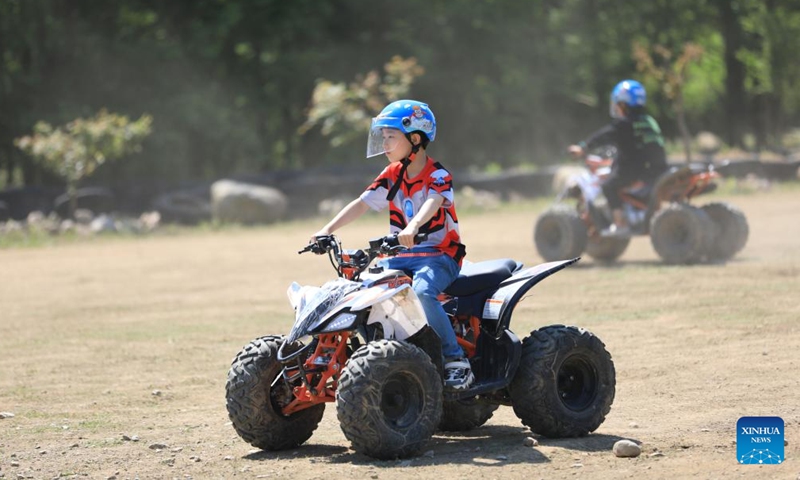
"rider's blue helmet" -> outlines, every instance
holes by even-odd
[[[398,100],[387,105],[372,121],[367,149],[367,158],[389,152],[384,144],[383,129],[388,128],[398,130],[406,135],[416,132],[424,133],[430,142],[434,141],[436,133],[436,121],[433,113],[427,104],[413,100]]]
[[[612,91],[610,99],[610,113],[613,118],[621,118],[614,107],[617,103],[622,103],[631,108],[644,106],[646,102],[646,92],[644,86],[638,81],[629,79],[619,82]]]

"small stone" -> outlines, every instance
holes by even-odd
[[[575,463],[570,466],[573,468],[582,468],[584,465],[581,463]]]
[[[175,463],[175,459],[173,458],[167,458],[169,459],[162,460],[161,463],[168,466],[172,467]]]
[[[181,452],[183,449],[183,447],[176,447],[171,449],[171,452],[176,453]]]
[[[531,437],[526,437],[523,441],[523,445],[527,447],[533,447],[538,446],[538,442],[535,438]]]
[[[49,452],[46,450],[42,450],[38,453],[41,455],[45,455]]]
[[[154,396],[159,396],[163,393],[159,390],[157,388],[156,390],[154,390],[150,393]]]
[[[630,422],[629,425],[630,428],[639,428],[639,424],[635,422]]]
[[[710,432],[710,429],[706,428],[704,428],[700,430],[702,431],[700,432]]]
[[[12,418],[16,415],[14,413],[8,412],[0,412],[0,419]]]
[[[657,451],[650,454],[649,453],[649,457],[663,457],[665,456],[664,453],[660,452],[661,451]]]
[[[399,464],[400,467],[407,467],[411,466],[412,462],[411,460],[403,460],[405,461],[401,461]]]
[[[131,441],[132,439],[131,437],[125,434],[122,435],[122,440],[125,441]]]
[[[618,457],[638,457],[641,453],[641,447],[633,441],[629,440],[619,440],[614,444],[613,449],[613,453]]]
[[[233,460],[233,457],[231,456],[225,456],[223,459],[223,460],[228,461]]]
[[[784,440],[784,446],[788,446],[788,441],[786,440]]]
[[[508,457],[505,455],[499,455],[494,458],[497,460],[503,461],[508,460]]]
[[[154,443],[150,445],[149,448],[153,450],[159,450],[166,449],[167,447],[167,445],[159,443]]]
[[[196,462],[200,462],[201,460],[201,458],[197,456],[193,456],[189,457],[189,460]]]
[[[10,466],[14,467],[18,467],[19,466],[19,462],[15,461],[11,461],[13,462],[10,462]]]

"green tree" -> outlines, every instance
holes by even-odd
[[[151,133],[152,117],[143,114],[138,120],[131,122],[127,117],[101,110],[96,116],[86,119],[78,118],[60,127],[53,127],[45,122],[37,122],[32,135],[20,137],[15,140],[15,145],[39,162],[45,168],[57,174],[66,181],[70,207],[69,214],[73,216],[76,206],[77,185],[80,180],[91,175],[101,164],[119,159],[127,154],[140,150],[142,140]]]

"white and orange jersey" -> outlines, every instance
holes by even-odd
[[[379,211],[389,206],[390,233],[398,233],[406,227],[411,218],[418,213],[425,201],[435,195],[441,196],[444,200],[438,211],[428,222],[421,226],[418,233],[428,234],[427,240],[417,246],[422,247],[429,247],[443,252],[456,260],[460,265],[465,253],[465,246],[461,244],[457,217],[455,209],[451,174],[440,164],[428,156],[423,170],[416,176],[409,179],[406,173],[402,179],[402,184],[391,202],[386,199],[388,192],[397,181],[402,165],[400,161],[387,166],[359,198],[373,209]]]

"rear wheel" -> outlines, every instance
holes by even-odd
[[[651,221],[650,234],[652,245],[660,257],[668,264],[688,264],[700,262],[707,254],[716,234],[716,227],[714,223],[704,211],[690,205],[675,203],[655,213]]]
[[[554,438],[582,436],[596,430],[603,422],[609,411],[615,395],[615,371],[613,362],[603,343],[589,331],[570,326],[554,325],[536,330],[523,341],[521,363],[510,386],[510,393],[514,411],[518,418],[535,433]]]
[[[325,404],[319,404],[287,416],[282,413],[282,408],[294,399],[291,386],[286,384],[282,379],[273,385],[283,366],[277,360],[277,352],[283,340],[283,336],[266,336],[254,340],[242,349],[235,358],[229,371],[226,386],[226,404],[229,417],[236,432],[248,443],[264,450],[282,450],[296,447],[308,440],[320,422],[324,412]]]
[[[404,458],[418,454],[432,436],[442,416],[442,378],[426,353],[417,347],[405,342],[393,340],[378,340],[359,348],[352,356],[343,370],[337,391],[337,413],[341,428],[355,451],[380,459]]]
[[[700,208],[710,217],[716,226],[716,234],[708,253],[709,261],[725,261],[731,258],[745,246],[749,235],[749,227],[745,216],[739,209],[727,203],[718,202],[705,205]]]
[[[564,204],[558,204],[551,207],[540,215],[535,225],[534,232],[534,242],[538,252],[545,261],[553,261],[573,258],[581,255],[586,248],[588,239],[586,226],[579,216],[575,208]]]
[[[444,431],[467,431],[481,426],[487,422],[492,416],[498,405],[490,404],[481,402],[478,398],[473,397],[467,399],[444,402],[443,409],[443,414],[439,426],[439,430]]]
[[[588,242],[586,252],[592,258],[599,262],[611,263],[617,260],[626,250],[630,242],[630,238],[596,237],[591,237]]]

